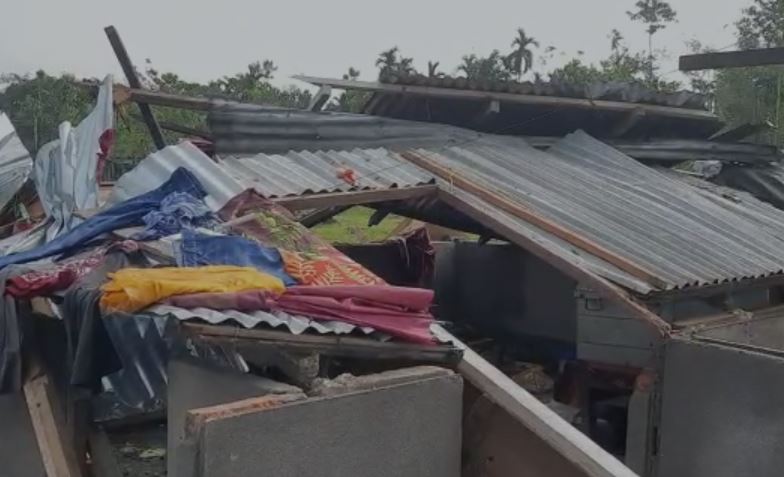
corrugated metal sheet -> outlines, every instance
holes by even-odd
[[[355,149],[350,151],[340,151],[290,152],[284,155],[268,155],[262,154],[252,157],[238,158],[232,157],[224,159],[222,163],[230,173],[247,187],[254,187],[258,192],[267,197],[279,197],[309,193],[331,192],[355,190],[379,190],[420,185],[434,182],[433,176],[412,165],[393,157],[389,151],[384,149],[367,150]],[[342,169],[350,169],[355,173],[356,183],[351,184],[340,178],[338,174]]]
[[[588,84],[581,84],[558,81],[541,82],[519,81],[486,81],[470,80],[464,77],[430,77],[421,75],[381,77],[381,83],[453,89],[461,89],[531,95],[628,102],[634,103],[658,105],[691,109],[707,110],[707,96],[689,91],[680,91],[672,93],[663,93],[650,89],[639,83],[613,81],[615,82],[596,82]]]
[[[781,273],[784,268],[784,228],[760,230],[756,222],[707,198],[691,187],[662,175],[583,133],[576,133],[565,138],[546,153],[527,147],[510,148],[482,143],[449,148],[437,152],[424,150],[419,151],[490,189],[495,190],[562,226],[649,270],[672,288],[709,284]],[[590,268],[600,275],[618,281],[617,268],[600,262],[602,270],[594,263]],[[782,220],[782,212],[771,209],[764,211],[774,222]],[[575,252],[572,246],[560,253],[565,257]],[[505,223],[520,222],[507,216]]]
[[[432,147],[469,141],[479,136],[476,132],[445,125],[390,119],[366,115],[339,113],[318,113],[296,110],[265,109],[253,106],[233,106],[214,107],[209,113],[208,124],[215,141],[216,152],[223,156],[286,153],[290,151],[341,150],[345,151],[357,148],[379,148]]]
[[[213,210],[219,210],[227,202],[245,189],[234,177],[195,146],[188,142],[183,142],[177,145],[167,147],[150,155],[142,161],[132,170],[125,174],[117,181],[109,199],[109,203],[116,203],[150,191],[162,185],[169,177],[173,171],[180,167],[185,167],[199,180],[204,187],[208,195],[205,199],[206,204]]]
[[[32,170],[33,164],[32,159],[17,134],[12,124],[6,115],[0,111],[0,209],[4,208],[8,202],[17,192],[28,178]]]
[[[160,305],[148,308],[147,313],[163,316],[173,316],[182,321],[193,320],[202,320],[214,325],[222,324],[226,322],[234,322],[248,329],[253,328],[261,324],[265,324],[273,328],[283,327],[294,334],[301,334],[307,331],[315,331],[321,334],[333,334],[338,335],[361,332],[367,335],[375,333],[375,329],[368,327],[358,327],[344,322],[334,321],[319,321],[303,316],[293,315],[283,312],[273,312],[257,311],[250,313],[241,312],[236,310],[225,310],[221,311],[203,308],[188,309],[165,305]]]

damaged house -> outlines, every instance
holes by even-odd
[[[780,289],[784,281],[784,211],[746,192],[669,168],[691,159],[769,167],[781,159],[775,148],[740,142],[693,94],[662,96],[609,85],[589,92],[557,85],[472,85],[453,79],[413,79],[382,83],[304,78],[321,88],[309,112],[198,98],[186,98],[102,83],[95,112],[71,133],[88,145],[69,156],[66,133],[36,158],[34,175],[42,216],[12,221],[0,243],[3,341],[0,410],[5,418],[3,460],[15,475],[116,475],[120,472],[212,477],[256,475],[532,476],[683,476],[777,475],[781,457],[778,428],[784,321]],[[209,148],[183,141],[152,153],[102,194],[98,184],[110,150],[112,100],[206,110]],[[395,214],[470,234],[471,239],[432,242],[423,228],[381,244],[333,246],[309,229],[356,204],[375,208],[372,224]],[[332,87],[372,92],[363,115],[321,112]]]

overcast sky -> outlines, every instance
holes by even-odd
[[[558,57],[548,68],[583,49],[586,59],[593,62],[607,55],[609,47],[608,32],[617,27],[634,49],[645,49],[647,42],[641,26],[631,23],[624,12],[632,7],[635,0],[399,0],[382,2],[351,0],[310,1],[196,0],[6,0],[14,6],[4,9],[0,38],[0,73],[28,73],[42,68],[51,73],[70,72],[82,77],[121,73],[102,29],[111,23],[117,27],[133,60],[139,65],[148,57],[159,71],[172,71],[187,79],[203,81],[243,70],[252,61],[269,58],[279,65],[278,77],[287,82],[286,77],[298,73],[320,76],[340,76],[350,65],[359,68],[365,80],[375,77],[374,59],[380,51],[397,44],[405,55],[414,57],[416,67],[426,70],[427,61],[438,59],[446,73],[452,73],[464,53],[486,54],[493,49],[508,50],[517,27],[522,27],[544,47],[552,44],[567,55]],[[733,44],[734,22],[750,0],[669,0],[678,13],[679,22],[658,35],[657,45],[668,49],[672,57],[664,64],[663,73],[675,69],[677,55],[686,52],[685,41],[695,38],[717,49]]]

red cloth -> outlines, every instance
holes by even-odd
[[[360,286],[302,286],[290,287],[281,297],[274,297],[262,291],[249,291],[234,293],[215,293],[184,295],[169,298],[163,303],[184,308],[197,308],[201,307],[219,310],[232,309],[247,312],[259,310],[276,310],[306,316],[318,320],[332,320],[370,327],[406,341],[425,344],[433,344],[433,338],[429,329],[434,320],[429,311],[433,298],[432,290],[389,286]]]
[[[26,299],[50,294],[67,288],[76,281],[98,267],[104,260],[107,252],[117,247],[129,252],[139,249],[134,241],[126,241],[107,247],[101,247],[62,261],[53,263],[51,267],[22,274],[8,279],[6,283],[6,294],[21,299]]]

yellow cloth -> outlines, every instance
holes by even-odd
[[[132,268],[122,269],[110,275],[111,280],[101,287],[103,294],[100,303],[102,309],[109,311],[117,311],[134,312],[172,296],[184,294],[214,292],[218,293],[237,292],[258,289],[266,290],[280,295],[286,290],[283,282],[278,278],[248,267],[226,266],[203,266],[205,267],[161,268],[142,269]]]

